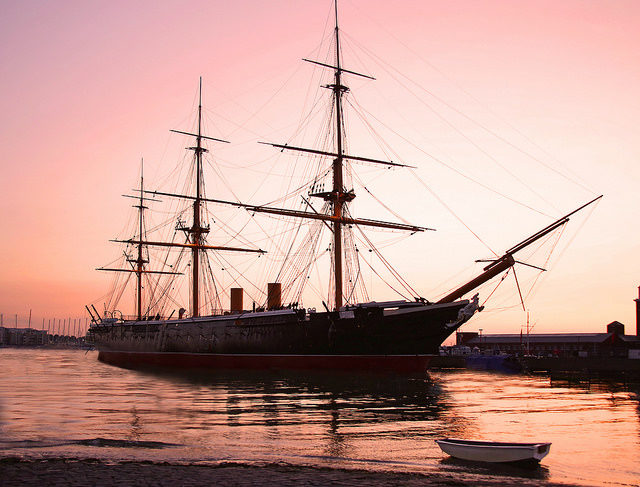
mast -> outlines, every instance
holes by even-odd
[[[198,129],[197,132],[196,147],[191,149],[195,150],[196,166],[196,193],[193,205],[193,225],[190,230],[192,243],[194,244],[192,251],[192,317],[199,317],[199,259],[200,245],[202,245],[202,235],[209,230],[201,225],[200,220],[200,216],[202,202],[201,187],[201,176],[202,154],[203,150],[202,145],[201,122],[202,118],[202,79],[200,76],[199,83]]]
[[[138,233],[139,237],[137,243],[137,257],[134,259],[129,258],[127,259],[130,263],[135,265],[133,271],[136,275],[136,316],[138,321],[142,320],[142,277],[145,272],[144,268],[148,260],[144,258],[143,252],[144,238],[144,210],[147,208],[144,205],[144,180],[143,176],[144,170],[144,162],[141,158],[140,188],[138,205],[133,206],[138,209]]]
[[[132,244],[142,243],[148,246],[190,248],[192,253],[192,261],[191,316],[196,317],[200,316],[199,286],[200,282],[200,261],[201,251],[214,250],[243,252],[266,253],[260,249],[251,249],[223,246],[214,246],[206,245],[205,236],[210,230],[210,226],[202,223],[202,209],[205,201],[215,201],[204,197],[204,189],[202,155],[209,151],[202,146],[203,139],[216,142],[229,143],[228,141],[217,138],[202,135],[202,78],[199,77],[199,96],[198,109],[197,132],[194,133],[171,129],[172,132],[196,138],[196,146],[186,148],[195,152],[196,187],[194,196],[171,193],[163,193],[156,191],[144,191],[155,195],[163,194],[169,196],[193,201],[193,222],[191,226],[187,226],[179,222],[176,228],[188,234],[187,243],[164,242],[140,240],[115,240],[119,242],[124,242]],[[171,272],[155,272],[161,274],[178,274]]]
[[[313,212],[286,210],[286,209],[220,202],[244,207],[253,211],[284,215],[310,219],[318,219],[330,223],[333,235],[334,293],[335,309],[339,310],[343,305],[343,243],[342,239],[343,225],[363,225],[404,230],[419,232],[432,229],[412,225],[392,223],[366,219],[345,218],[345,205],[355,198],[355,194],[353,190],[346,191],[344,187],[343,170],[343,161],[351,160],[390,166],[409,167],[405,165],[382,160],[355,156],[344,153],[344,147],[345,134],[343,128],[342,95],[349,91],[348,87],[342,84],[342,74],[345,73],[371,79],[375,78],[342,67],[340,52],[340,33],[339,29],[337,0],[334,0],[335,31],[335,61],[333,65],[309,59],[303,59],[304,61],[334,70],[334,83],[322,86],[331,90],[335,108],[335,152],[331,152],[279,144],[262,142],[281,149],[311,153],[333,157],[332,170],[332,190],[328,192],[317,192],[309,195],[323,199],[331,204],[331,213],[326,215]]]
[[[343,160],[342,107],[341,102],[342,94],[349,89],[341,84],[341,76],[340,53],[337,1],[337,0],[334,1],[335,16],[335,38],[336,42],[335,61],[335,83],[331,88],[333,89],[336,112],[336,148],[337,156],[334,160],[333,167],[333,215],[336,220],[333,224],[334,238],[334,276],[335,298],[335,309],[338,310],[342,307],[342,292],[343,280],[342,257],[342,225],[340,221],[345,200],[345,195],[343,185]]]
[[[144,216],[145,205],[145,201],[158,201],[151,198],[145,197],[144,182],[144,160],[141,158],[140,186],[138,196],[128,195],[122,195],[129,198],[135,198],[138,202],[133,207],[138,209],[138,239],[134,238],[127,240],[116,240],[117,242],[126,243],[130,245],[135,245],[137,249],[137,254],[134,259],[126,253],[126,261],[132,265],[132,268],[108,268],[102,267],[96,269],[103,271],[136,273],[136,320],[141,321],[143,316],[142,295],[143,288],[142,281],[144,274],[173,275],[178,275],[181,273],[166,271],[157,271],[145,269],[146,265],[149,261],[144,254],[144,246],[148,246],[149,242],[146,241]],[[87,307],[93,321],[99,321],[99,313],[94,309],[96,315],[96,319]]]
[[[144,191],[143,177],[144,163],[142,158],[141,163],[140,190],[138,211],[139,209],[139,242],[137,246],[138,252],[136,263],[137,291],[137,318],[140,322],[142,318],[142,277],[144,264],[147,262],[143,257],[143,246],[142,242],[144,237],[143,233],[144,223],[143,225],[144,211],[143,201]]]
[[[201,220],[201,211],[203,203],[202,186],[203,188],[202,173],[202,154],[208,151],[202,145],[202,139],[207,138],[213,140],[220,140],[202,136],[202,76],[199,79],[199,96],[197,129],[197,133],[193,134],[173,130],[175,132],[193,136],[196,138],[196,146],[186,148],[194,151],[195,155],[196,171],[196,190],[193,199],[193,222],[191,227],[179,227],[179,229],[184,231],[190,236],[192,257],[192,267],[191,312],[191,317],[198,317],[200,306],[199,300],[200,262],[200,251],[205,249],[204,240],[204,235],[209,232],[209,226],[202,225]]]

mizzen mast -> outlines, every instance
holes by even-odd
[[[128,195],[123,196],[138,199],[138,204],[133,206],[138,210],[138,239],[122,240],[115,240],[119,242],[137,246],[137,255],[134,259],[126,253],[126,260],[134,267],[129,269],[103,268],[98,268],[97,270],[117,272],[127,272],[136,274],[136,318],[139,322],[143,317],[143,274],[179,275],[180,273],[168,271],[160,271],[148,270],[145,268],[149,261],[144,254],[144,248],[148,243],[145,237],[145,227],[144,212],[148,207],[143,203],[146,201],[158,201],[156,199],[144,197],[145,192],[144,187],[144,161],[141,160],[140,186],[138,196]]]

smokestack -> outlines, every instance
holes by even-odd
[[[640,287],[638,288],[639,294],[639,298],[635,299],[636,305],[636,334],[639,338],[640,336]]]
[[[279,309],[281,306],[281,283],[268,283],[268,290],[267,309],[271,310],[275,309]]]
[[[231,304],[230,309],[231,313],[241,313],[243,310],[243,288],[230,288],[230,298]]]

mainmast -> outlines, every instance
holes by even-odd
[[[202,154],[209,151],[202,146],[203,139],[217,142],[230,143],[225,140],[202,135],[202,78],[199,78],[199,95],[197,129],[197,133],[186,132],[178,130],[170,131],[196,138],[196,146],[186,148],[195,152],[195,195],[186,195],[144,190],[143,179],[141,175],[139,206],[139,237],[126,240],[114,240],[112,241],[133,245],[137,245],[138,253],[137,259],[127,259],[131,264],[135,264],[134,269],[122,269],[102,268],[98,270],[122,272],[135,272],[137,276],[137,316],[138,320],[142,319],[142,274],[178,275],[180,272],[145,270],[145,265],[148,261],[143,254],[143,247],[165,247],[191,249],[192,259],[191,316],[195,317],[199,316],[200,306],[200,263],[201,251],[209,250],[256,253],[263,254],[264,250],[212,245],[206,245],[205,235],[210,232],[210,225],[203,225],[202,212],[203,206],[206,201],[214,201],[204,197],[204,188]],[[176,228],[185,232],[188,236],[186,243],[155,241],[149,241],[144,234],[144,223],[143,210],[147,208],[142,204],[146,200],[156,201],[142,196],[146,194],[159,194],[193,201],[193,222],[191,226],[187,226],[179,221]]]
[[[202,146],[202,135],[201,131],[202,113],[202,79],[200,76],[199,86],[198,126],[196,140],[196,146],[189,148],[195,152],[196,166],[196,190],[195,199],[193,203],[193,225],[188,231],[191,236],[191,242],[194,244],[192,248],[192,316],[195,317],[199,316],[199,255],[204,235],[209,232],[209,227],[201,225],[202,188],[202,153],[206,151]]]
[[[190,248],[192,253],[192,278],[191,301],[191,316],[196,317],[200,315],[199,287],[200,281],[200,251],[213,250],[264,253],[261,249],[250,249],[222,246],[214,246],[206,245],[205,236],[210,230],[210,226],[202,224],[202,210],[204,202],[209,200],[204,197],[203,190],[204,185],[203,178],[202,154],[209,151],[202,146],[203,139],[219,142],[230,143],[225,140],[202,135],[202,77],[199,81],[199,95],[197,129],[197,134],[176,130],[170,131],[196,138],[196,146],[186,148],[195,152],[196,187],[194,196],[168,193],[162,193],[168,196],[176,197],[193,201],[193,222],[190,227],[180,224],[176,228],[188,234],[188,241],[184,243],[148,241],[143,242],[142,238],[137,242],[133,240],[126,241],[130,243],[143,243],[150,246],[167,247]],[[149,193],[162,194],[158,192],[145,191]]]

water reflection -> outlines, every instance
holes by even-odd
[[[347,445],[344,440],[344,439],[339,433],[339,421],[340,417],[338,405],[334,398],[331,398],[329,404],[330,415],[331,419],[329,425],[329,443],[325,450],[326,454],[330,456],[340,457],[345,455]]]
[[[438,417],[447,406],[441,385],[426,374],[421,378],[359,374],[341,374],[274,372],[241,372],[193,375],[164,372],[142,371],[148,376],[166,379],[178,384],[189,384],[216,394],[223,393],[230,425],[237,426],[258,420],[260,424],[271,426],[297,422],[294,415],[305,415],[318,412],[329,412],[336,429],[341,425],[367,422],[431,420]]]
[[[130,412],[132,417],[131,420],[131,428],[129,436],[129,440],[134,441],[139,441],[141,436],[142,428],[140,418],[135,407],[132,407]]]
[[[443,413],[449,406],[441,384],[427,375],[411,378],[384,375],[277,372],[238,372],[194,375],[171,372],[142,371],[146,376],[170,381],[177,385],[197,388],[200,397],[198,404],[209,402],[210,408],[202,413],[216,415],[215,404],[223,407],[225,424],[229,429],[228,434],[232,436],[231,430],[246,427],[264,427],[270,441],[278,442],[287,431],[295,431],[296,435],[309,436],[310,441],[322,441],[322,456],[343,457],[352,446],[364,436],[386,442],[389,425],[393,425],[397,437],[439,437],[441,428],[431,429],[429,425],[438,424]],[[444,414],[445,418],[463,421],[452,414]]]
[[[426,472],[447,471],[458,481],[502,482],[507,477],[519,476],[582,484],[629,484],[640,476],[636,461],[640,451],[640,388],[630,389],[614,384],[567,384],[541,377],[503,376],[479,372],[433,372],[423,377],[374,376],[365,374],[237,373],[193,376],[127,370],[99,363],[93,353],[62,351],[0,351],[0,455],[45,455],[89,458],[216,463],[234,461],[246,463],[283,462],[302,465]],[[432,441],[440,436],[511,441],[551,441],[553,445],[541,468],[534,473],[481,467],[449,460]]]
[[[549,480],[549,467],[543,464],[486,464],[462,460],[450,457],[445,457],[440,463],[452,470],[462,470],[484,476],[509,477],[515,477],[546,480]]]
[[[608,402],[611,409],[620,408],[625,408],[630,400],[634,401],[636,414],[639,420],[636,426],[636,434],[640,438],[640,378],[634,376],[631,381],[627,376],[622,380],[607,379],[583,380],[566,380],[550,379],[549,382],[551,388],[568,388],[582,390],[586,393],[604,393],[608,394]]]

